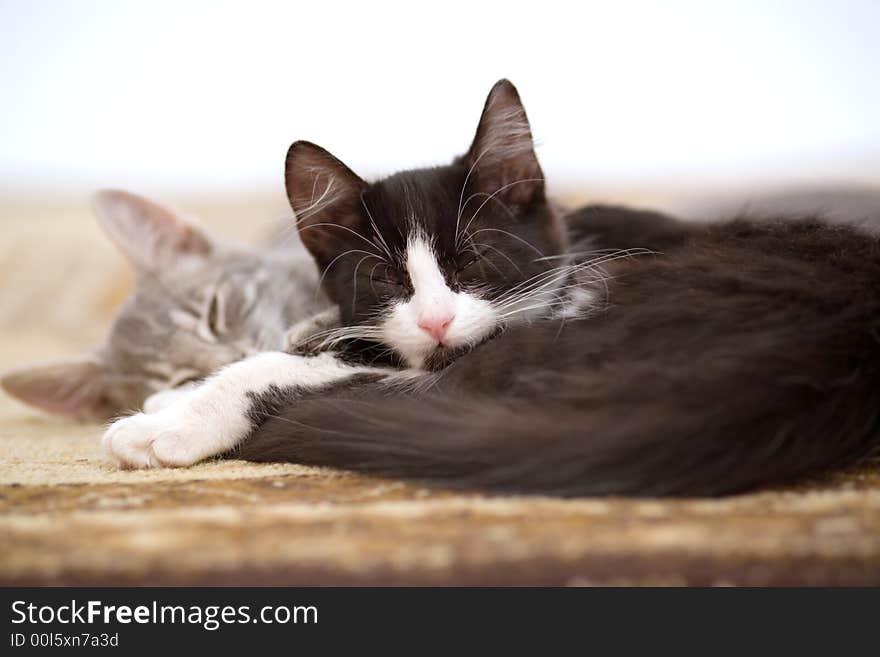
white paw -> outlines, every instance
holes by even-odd
[[[197,387],[197,383],[189,383],[178,387],[160,391],[148,397],[143,404],[143,413],[155,413],[172,405],[184,398]]]
[[[182,419],[180,414],[170,412],[166,410],[150,414],[140,413],[115,421],[107,430],[102,439],[104,450],[119,467],[126,469],[138,469],[158,467],[174,467],[189,466],[204,458],[203,450],[199,450],[201,430],[199,426]]]

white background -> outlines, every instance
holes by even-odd
[[[324,145],[365,176],[411,166],[444,162],[468,146],[487,90],[502,75],[517,84],[528,109],[547,175],[556,180],[683,182],[772,180],[880,182],[880,2],[549,2],[308,2],[65,2],[1,0],[0,5],[0,192],[43,189],[72,191],[111,185],[137,189],[242,190],[280,185],[283,157],[291,140],[305,138]]]

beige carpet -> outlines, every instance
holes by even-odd
[[[880,584],[880,465],[831,474],[792,488],[717,500],[657,501],[543,499],[453,494],[406,484],[293,465],[257,465],[231,461],[203,464],[190,469],[124,472],[114,470],[97,449],[101,428],[49,418],[5,398],[0,398],[0,584],[677,584]],[[0,299],[0,368],[40,359],[69,355],[99,340],[113,307],[125,296],[130,280],[123,264],[92,224],[85,198],[69,202],[0,204],[2,295]],[[272,197],[202,208],[220,233],[251,238],[283,213],[283,200]]]

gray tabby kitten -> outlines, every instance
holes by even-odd
[[[295,233],[286,245],[258,248],[221,241],[186,221],[172,211],[146,199],[124,191],[107,190],[96,195],[95,208],[101,226],[126,257],[137,273],[135,291],[115,316],[105,344],[74,359],[15,369],[3,375],[0,382],[8,394],[50,413],[101,421],[134,409],[158,410],[198,381],[223,366],[261,351],[285,349],[289,339],[321,327],[307,321],[291,334],[291,326],[328,308],[330,304],[318,290],[318,275],[313,261]]]

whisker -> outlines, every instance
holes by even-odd
[[[300,344],[314,341],[319,339],[324,340],[332,340],[338,338],[346,339],[352,337],[367,337],[364,335],[367,331],[362,330],[367,327],[356,326],[351,327],[337,327],[316,332],[305,337],[299,342]]]
[[[482,196],[489,197],[493,196],[491,194],[484,192],[476,192],[471,194],[465,202],[463,208],[466,208],[469,202],[473,199]],[[512,218],[515,218],[515,214],[509,207],[509,206],[499,199],[495,199],[497,203],[499,203]]]
[[[484,206],[498,194],[514,185],[529,182],[542,182],[544,178],[533,178],[531,179],[523,179],[517,180],[502,186],[485,199],[472,216],[464,230],[465,234],[470,226],[476,218]]]
[[[504,299],[499,304],[496,299],[495,307],[501,309],[510,307],[546,293],[557,295],[571,289],[582,288],[601,282],[605,289],[606,299],[609,293],[607,285],[607,281],[615,278],[597,266],[593,265],[589,267],[579,268],[565,275],[561,275],[537,288],[528,289]],[[580,281],[547,289],[552,284],[562,279],[570,277],[574,274],[581,274],[585,271],[590,271],[595,273],[594,277],[585,281]]]
[[[553,268],[535,275],[528,279],[514,286],[498,298],[500,299],[510,297],[535,289],[556,278],[569,276],[572,272],[576,271],[579,265],[564,265],[564,266]]]
[[[556,295],[560,290],[570,289],[570,287],[582,287],[583,283],[576,283],[569,286],[557,286],[556,284],[563,280],[570,278],[571,274],[565,274],[552,279],[535,288],[526,289],[520,293],[504,299],[501,303],[496,303],[496,307],[503,308],[511,307],[542,295]]]
[[[536,304],[513,310],[500,315],[499,316],[500,319],[506,319],[509,317],[524,313],[530,310],[536,309],[547,310],[555,307],[568,305],[573,302],[569,299],[562,300],[559,300],[545,304]]]
[[[319,210],[321,206],[320,204],[330,191],[333,185],[335,178],[330,175],[327,186],[319,198],[315,200],[307,207],[297,214],[299,219],[306,219]],[[313,182],[311,198],[314,198],[315,191],[317,186],[318,176],[316,176]]]
[[[455,229],[455,243],[458,243],[459,233],[459,228],[461,216],[466,203],[463,206],[462,202],[463,196],[469,180],[478,163],[489,151],[489,147],[487,147],[479,154],[472,164],[467,173],[461,190]]]
[[[377,225],[364,199],[363,194],[360,194],[360,200],[361,204],[366,212],[376,236],[389,260],[393,260],[392,255],[387,243]]]
[[[353,276],[352,308],[352,316],[355,312],[357,293],[357,286],[358,282],[357,275],[359,268],[363,262],[371,257],[377,257],[371,254],[368,254],[360,259],[354,269]],[[381,262],[376,264],[382,264]]]
[[[324,279],[326,275],[335,263],[344,256],[354,253],[360,253],[365,254],[371,257],[375,257],[384,260],[381,256],[359,249],[351,249],[336,256],[323,271],[319,279],[317,287],[320,290]]]
[[[613,253],[627,252],[633,255],[640,255],[657,254],[658,252],[647,249],[637,247],[630,249],[616,249],[610,248],[576,252],[568,252],[563,254],[539,257],[533,260],[533,262],[547,261],[556,259],[573,258],[589,255],[599,255]]]
[[[509,236],[519,241],[533,250],[542,257],[545,255],[536,247],[528,241],[521,237],[502,229],[494,228],[483,228],[476,231],[470,235],[471,239],[482,232],[498,232]]]
[[[484,243],[480,243],[474,242],[471,238],[471,244],[475,247],[479,246],[485,248],[491,249],[503,257],[522,275],[523,275],[522,269],[516,264],[516,262],[500,249],[497,248],[489,244]],[[496,268],[500,275],[501,272]]]
[[[520,283],[499,298],[513,297],[531,290],[537,290],[552,284],[561,278],[611,262],[615,260],[642,254],[641,252],[629,250],[618,250],[584,262],[564,265],[550,269]],[[645,253],[654,253],[649,250]]]
[[[300,232],[314,228],[321,227],[333,227],[345,230],[354,235],[368,244],[372,247],[379,248],[377,244],[355,231],[345,226],[338,224],[323,222],[312,224],[299,228]],[[377,257],[381,257],[384,261],[385,258],[380,255],[382,254],[377,254]]]
[[[560,292],[601,282],[605,290],[606,299],[609,293],[606,281],[613,279],[596,264],[580,264],[551,270],[551,276],[546,276],[532,283],[523,289],[511,291],[500,296],[494,302],[495,307],[500,310],[511,308],[538,298],[543,295],[556,295]],[[587,281],[582,281],[560,286],[560,282],[587,271],[595,272],[595,276]],[[541,303],[550,303],[546,300]]]

